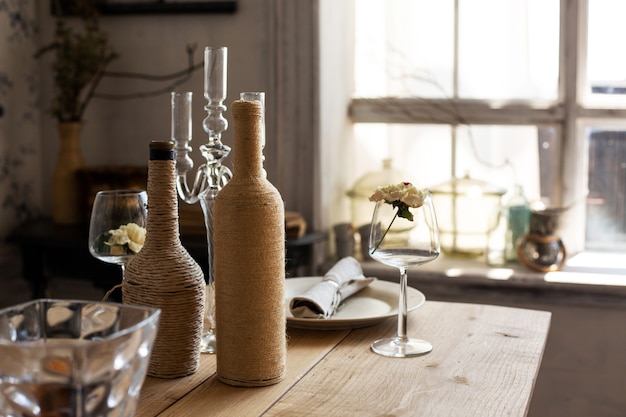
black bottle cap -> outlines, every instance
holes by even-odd
[[[149,160],[174,160],[174,143],[171,141],[151,141],[149,149],[150,149],[150,153]]]

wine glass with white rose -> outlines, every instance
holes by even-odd
[[[426,190],[418,189],[409,182],[381,187],[369,198],[376,203],[372,218],[369,243],[369,253],[372,258],[381,263],[398,268],[400,272],[400,289],[398,311],[398,323],[396,336],[377,340],[370,346],[374,352],[384,356],[395,357],[408,357],[426,354],[432,350],[432,345],[428,341],[407,337],[407,268],[433,261],[439,256],[440,250],[438,227],[435,212],[430,193]]]
[[[88,244],[91,255],[104,262],[120,265],[123,278],[125,266],[132,257],[142,249],[145,240],[147,211],[147,193],[142,190],[123,189],[125,190],[110,190],[100,191],[96,194],[91,214]],[[104,298],[106,300],[112,292],[118,285],[106,294]]]

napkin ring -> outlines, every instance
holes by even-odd
[[[336,288],[336,290],[331,305],[331,309],[329,309],[323,317],[328,318],[335,314],[341,302],[341,291],[342,287],[335,279],[325,277],[322,281],[332,283]]]

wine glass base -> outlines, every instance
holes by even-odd
[[[201,338],[200,351],[202,353],[207,353],[214,354],[216,351],[216,335],[210,331],[203,334]]]
[[[372,351],[380,355],[391,357],[413,357],[426,354],[432,351],[432,344],[424,340],[408,338],[406,339],[396,338],[388,338],[380,339],[372,343],[371,347]]]

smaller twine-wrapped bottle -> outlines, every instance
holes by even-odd
[[[239,101],[234,102],[232,108],[234,132],[233,153],[233,177],[217,195],[214,208],[214,257],[217,357],[217,375],[220,380],[228,385],[254,387],[275,384],[283,379],[286,371],[286,323],[284,306],[285,244],[284,204],[278,190],[267,180],[262,163],[262,121],[264,109],[260,101]]]
[[[123,303],[161,308],[158,333],[154,343],[147,372],[149,376],[168,378],[182,377],[194,373],[198,369],[206,288],[203,273],[200,267],[181,244],[179,233],[178,212],[178,200],[175,182],[175,169],[173,142],[151,142],[150,147],[150,159],[148,167],[148,206],[146,238],[142,249],[127,265],[122,286]]]

